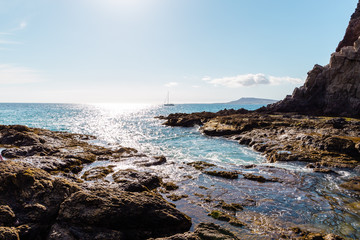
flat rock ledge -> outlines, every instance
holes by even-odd
[[[255,150],[264,154],[268,162],[281,162],[292,161],[305,162],[309,164],[309,168],[313,168],[316,172],[331,173],[333,172],[326,168],[355,168],[359,166],[360,160],[360,120],[348,118],[322,117],[307,116],[292,114],[269,114],[252,112],[244,113],[239,113],[224,115],[223,112],[213,113],[211,119],[208,113],[176,114],[171,114],[165,118],[164,125],[171,126],[179,126],[188,127],[200,125],[200,130],[203,134],[211,136],[223,136],[238,141],[240,144],[250,146]],[[194,119],[201,119],[201,123],[191,120]],[[226,110],[230,113],[235,111]],[[190,126],[189,122],[194,122]]]

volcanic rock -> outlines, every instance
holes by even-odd
[[[291,96],[290,94],[283,100],[260,109],[258,111],[275,112],[296,112],[302,114],[339,116],[356,117],[360,117],[360,25],[360,1],[358,6],[352,16],[343,41],[340,42],[336,52],[331,55],[330,63],[325,66],[315,65],[313,69],[310,71],[304,85],[299,88],[295,88]]]
[[[346,46],[353,46],[354,43],[360,35],[360,2],[359,2],[355,11],[352,15],[348,26],[346,30],[345,35],[342,41],[341,41],[336,49],[336,52],[339,52],[341,49],[342,48]]]

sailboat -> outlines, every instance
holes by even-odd
[[[165,100],[164,106],[174,106],[174,104],[170,103],[169,97],[169,93],[168,91],[167,96]]]

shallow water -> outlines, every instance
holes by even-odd
[[[359,201],[359,197],[339,187],[342,180],[356,173],[348,171],[338,171],[339,175],[331,174],[313,173],[302,164],[296,163],[268,164],[264,163],[264,157],[248,148],[228,139],[207,137],[199,133],[198,128],[174,128],[161,125],[163,121],[153,117],[178,112],[189,113],[203,111],[210,111],[214,112],[226,108],[239,108],[239,105],[208,104],[185,104],[168,107],[152,105],[130,104],[125,105],[117,104],[102,104],[90,105],[68,104],[0,104],[0,124],[21,124],[33,127],[44,128],[52,130],[95,135],[98,139],[94,143],[111,147],[120,144],[127,147],[133,147],[150,156],[163,155],[169,160],[166,165],[150,167],[167,181],[179,181],[180,188],[175,194],[187,194],[188,198],[175,202],[179,209],[192,217],[194,223],[205,221],[216,221],[207,216],[211,208],[221,200],[230,203],[241,203],[247,205],[243,211],[236,213],[236,217],[250,225],[259,232],[270,231],[291,226],[289,223],[300,225],[311,226],[355,239],[360,239],[360,216]],[[279,177],[283,182],[274,182],[260,183],[244,179],[241,175],[237,180],[228,180],[205,175],[185,164],[201,160],[216,164],[219,170],[234,170],[256,174],[260,174],[266,177]],[[134,159],[129,158],[125,161],[115,163],[117,169],[135,168],[147,172],[149,168],[134,166]],[[94,163],[83,170],[83,172],[95,165],[115,164],[104,161]],[[255,168],[245,169],[243,165],[256,164]],[[240,106],[249,109],[254,109],[260,106]],[[241,229],[232,228],[236,231],[244,231]],[[206,198],[213,200],[207,203]]]

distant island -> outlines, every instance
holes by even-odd
[[[243,97],[237,100],[233,101],[231,101],[224,104],[233,104],[250,105],[265,105],[274,103],[278,101],[278,100],[269,99],[257,98],[247,98]]]

